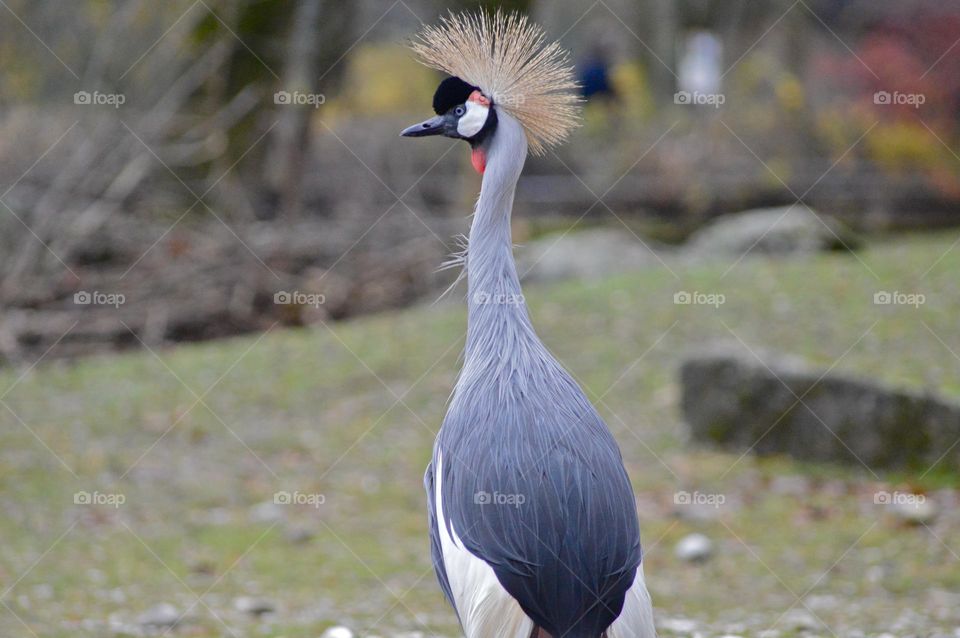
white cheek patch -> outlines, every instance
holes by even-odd
[[[457,130],[460,135],[466,138],[470,138],[480,132],[486,122],[489,111],[488,107],[473,101],[468,101],[465,103],[466,113],[458,120]]]

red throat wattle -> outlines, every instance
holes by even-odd
[[[484,173],[486,164],[486,152],[479,148],[474,148],[471,154],[471,161],[474,168],[481,175]],[[489,108],[491,105],[491,101],[478,90],[474,90],[468,98],[468,102],[473,102]]]
[[[474,148],[471,153],[471,161],[474,168],[479,174],[484,174],[486,163],[486,152],[480,148]]]

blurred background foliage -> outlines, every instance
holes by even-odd
[[[909,0],[892,4],[853,0],[769,1],[647,0],[471,2],[405,1],[257,0],[44,2],[10,0],[0,16],[0,177],[6,186],[0,218],[0,297],[16,318],[0,353],[14,359],[72,323],[67,301],[75,291],[97,286],[124,290],[132,301],[160,299],[177,308],[152,329],[132,315],[133,330],[149,341],[217,336],[262,327],[273,320],[306,321],[300,313],[276,315],[268,293],[280,286],[322,287],[333,300],[321,314],[337,318],[406,304],[447,281],[431,267],[455,246],[449,238],[463,231],[477,186],[465,154],[438,140],[417,144],[396,138],[399,129],[426,116],[439,75],[419,65],[404,45],[420,28],[450,10],[500,7],[527,12],[568,48],[586,94],[583,124],[568,144],[541,158],[531,158],[516,197],[517,238],[522,241],[552,228],[605,222],[614,216],[653,240],[676,243],[718,215],[754,207],[805,202],[866,233],[957,225],[960,188],[957,115],[960,110],[960,4]],[[86,341],[122,345],[131,337],[83,320]],[[691,86],[722,97],[721,104],[684,104],[677,97]],[[76,104],[77,92],[123,95],[123,105]],[[187,278],[214,291],[211,304],[181,295]],[[277,103],[281,93],[304,97],[305,103]]]

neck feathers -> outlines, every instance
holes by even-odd
[[[486,167],[469,237],[468,286],[468,327],[465,374],[472,365],[482,361],[504,367],[523,344],[536,337],[529,320],[512,251],[511,216],[515,190],[527,154],[527,144],[523,130],[519,123],[509,115],[501,113],[499,124],[486,149]]]

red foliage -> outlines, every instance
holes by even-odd
[[[858,42],[852,55],[845,50],[817,55],[813,62],[813,70],[837,91],[855,100],[858,106],[870,108],[877,117],[885,119],[922,118],[925,123],[945,134],[953,134],[960,98],[960,10],[933,9],[909,17],[888,17],[875,24]],[[890,102],[878,104],[874,97],[882,92],[890,94]]]

